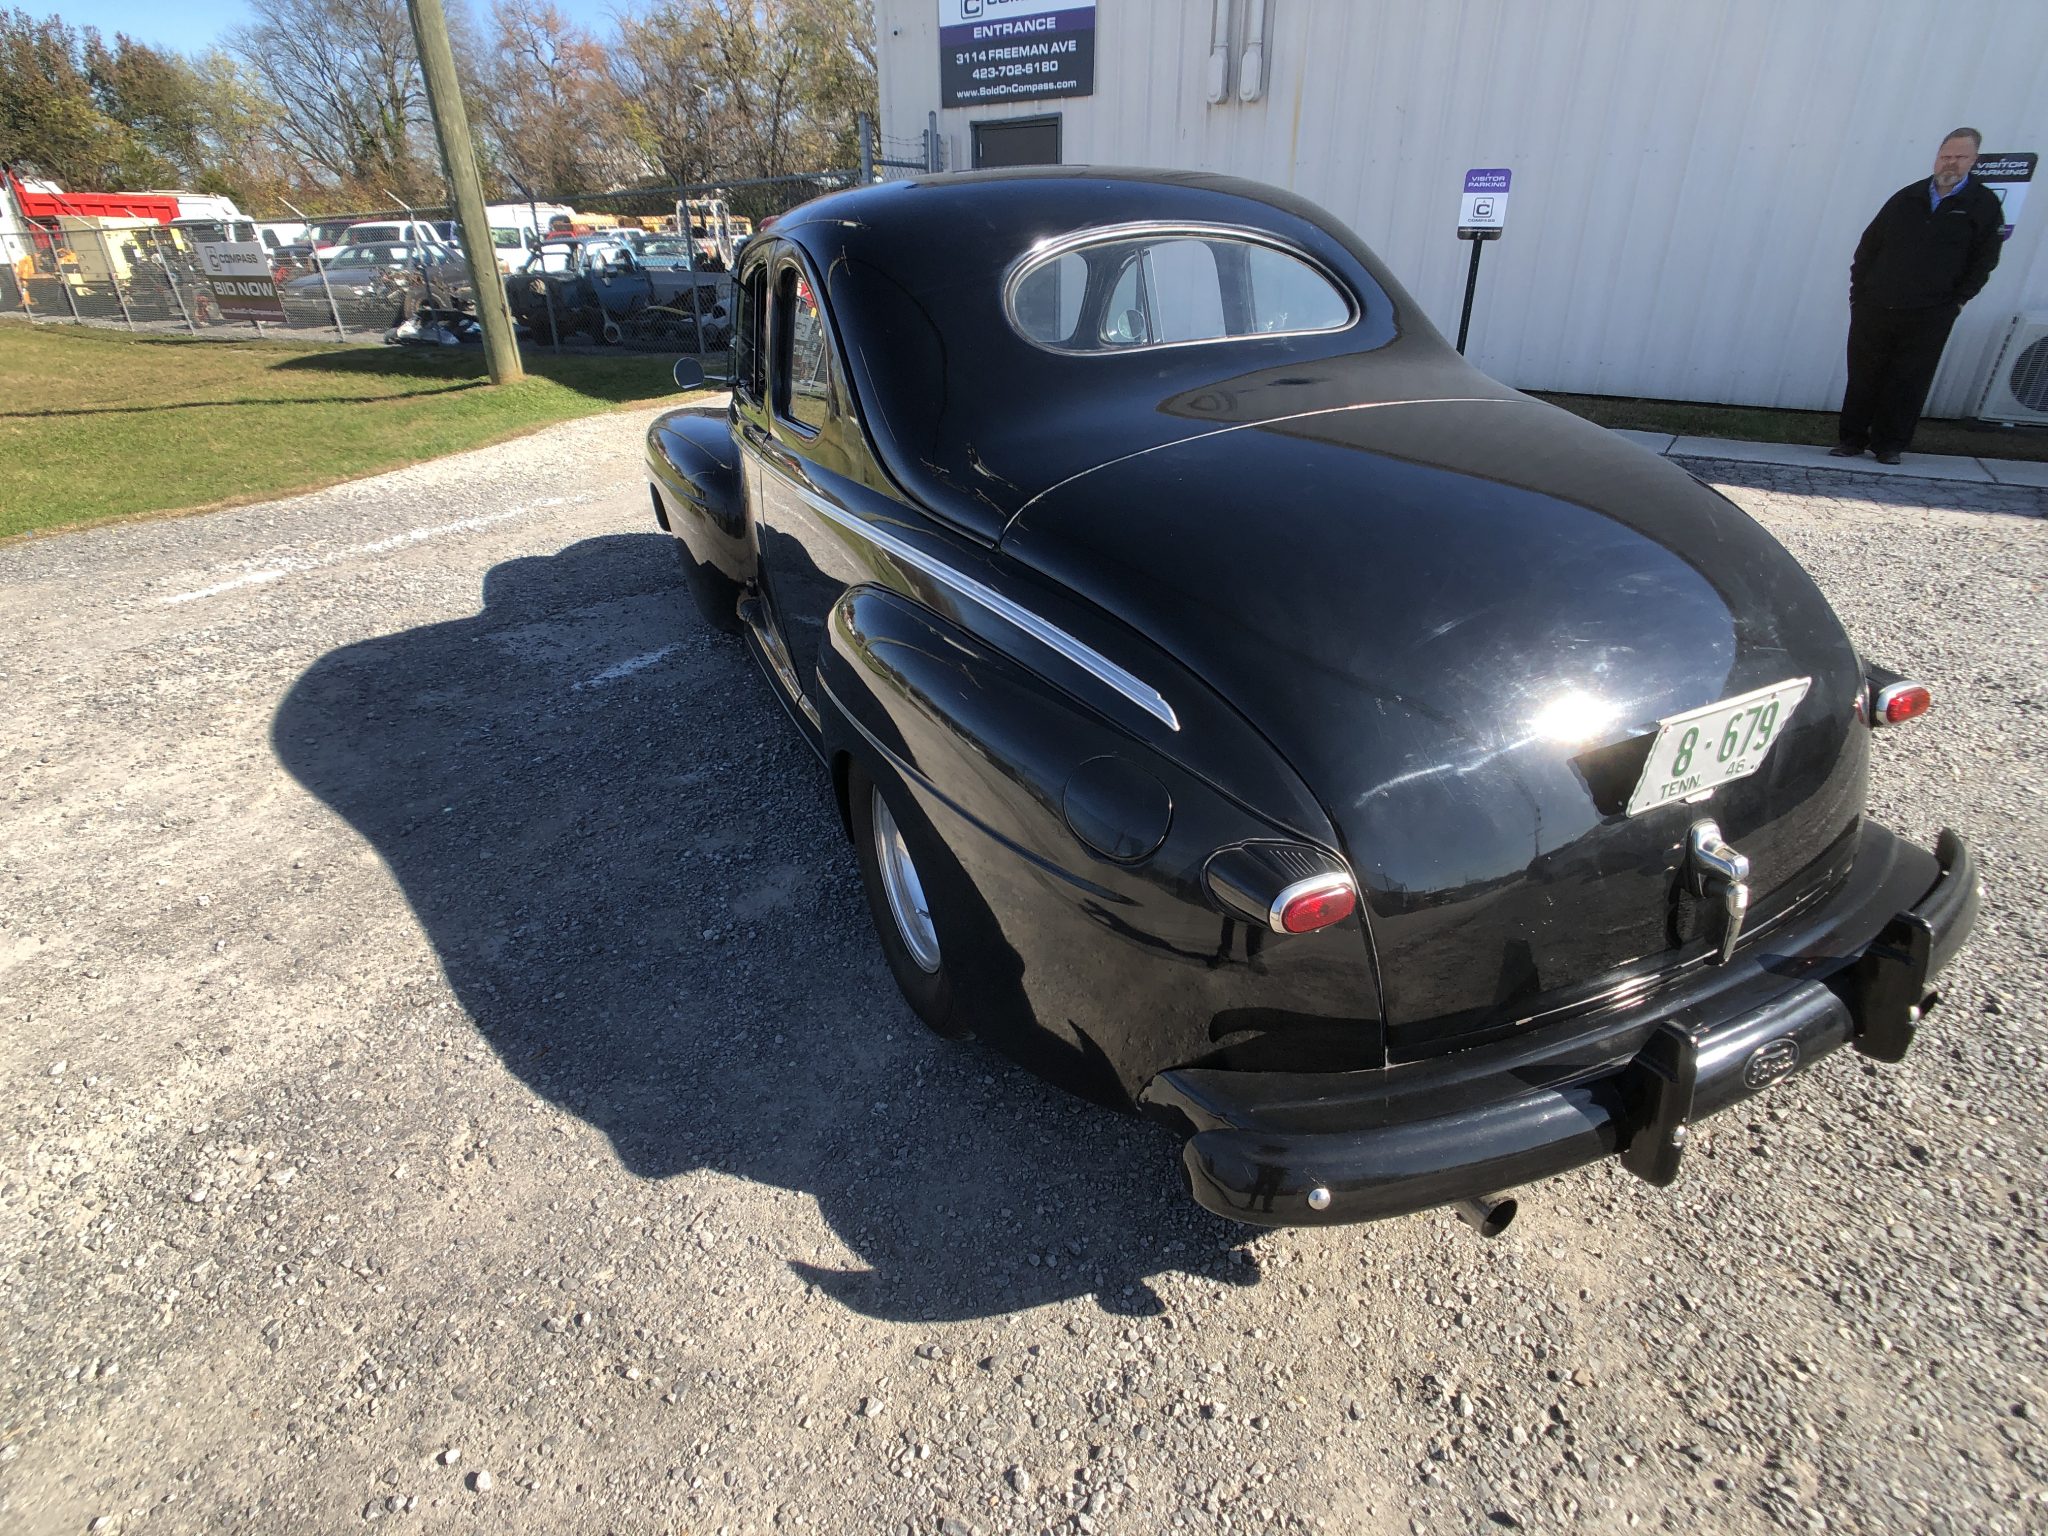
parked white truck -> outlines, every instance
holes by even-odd
[[[485,212],[491,232],[494,251],[500,271],[509,274],[522,268],[533,251],[537,249],[547,232],[550,220],[558,216],[573,217],[573,210],[566,205],[537,202],[518,202],[486,205]]]

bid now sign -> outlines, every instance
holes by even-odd
[[[203,271],[223,319],[284,322],[285,316],[265,248],[260,244],[245,242],[199,244],[197,248]]]
[[[1512,171],[1504,168],[1469,169],[1465,175],[1459,223],[1460,230],[1500,230],[1504,228]]]

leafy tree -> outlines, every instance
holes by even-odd
[[[856,116],[875,107],[875,49],[871,8],[866,0],[662,0],[645,15],[622,17],[612,68],[627,132],[654,171],[680,182],[777,176],[857,161]]]
[[[127,187],[171,184],[207,167],[207,155],[203,140],[207,120],[203,86],[197,72],[180,56],[159,51],[119,35],[110,47],[90,28],[82,36],[85,69],[101,111],[116,127],[121,160],[108,179],[110,184]]]
[[[0,15],[0,155],[23,170],[71,185],[129,190],[127,182],[115,179],[130,151],[129,135],[102,107],[85,62],[87,42],[98,48],[98,35],[89,29],[82,34],[55,17],[37,20],[18,10]]]

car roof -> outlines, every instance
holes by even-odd
[[[1489,399],[1510,392],[1462,363],[1359,237],[1318,207],[1284,190],[1211,173],[1114,167],[1042,167],[912,178],[827,195],[792,210],[746,247],[747,271],[784,241],[799,246],[826,281],[826,303],[871,440],[889,473],[919,500],[979,533],[997,527],[1044,490],[1115,458],[1229,426],[1265,424],[1316,409],[1431,392]],[[1132,224],[1225,226],[1298,249],[1353,291],[1361,314],[1344,329],[1080,355],[1053,352],[1024,340],[1009,323],[1003,287],[1015,263],[1043,242]]]

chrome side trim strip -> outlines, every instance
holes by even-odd
[[[793,478],[749,444],[746,450],[757,466],[769,473],[824,518],[879,547],[904,564],[919,571],[1032,637],[1175,731],[1181,729],[1176,712],[1157,690],[1055,625],[979,581],[924,552],[877,525],[858,519]]]

